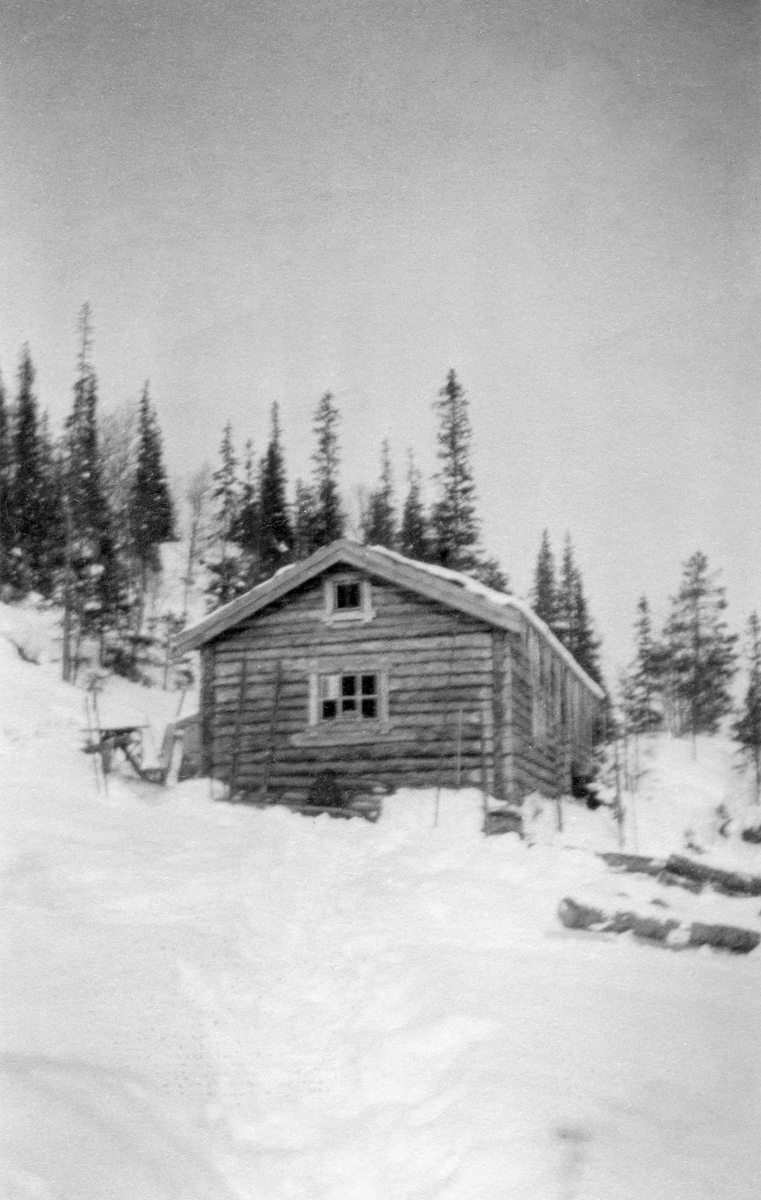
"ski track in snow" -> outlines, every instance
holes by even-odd
[[[704,951],[673,953],[622,937],[565,931],[556,920],[557,903],[566,894],[614,905],[653,903],[653,881],[610,874],[589,850],[557,846],[546,812],[537,811],[532,848],[511,836],[482,839],[479,795],[442,793],[436,826],[433,793],[402,793],[388,800],[379,824],[301,818],[280,809],[264,812],[212,803],[208,781],[193,781],[166,793],[112,776],[107,794],[96,790],[92,759],[81,755],[82,695],[55,680],[52,670],[26,663],[0,638],[0,779],[2,795],[4,1171],[7,1200],[400,1200],[650,1200],[756,1200],[759,1174],[760,951],[740,959]],[[706,834],[712,805],[727,794],[726,754],[718,740],[695,766],[667,742],[638,795],[639,835],[655,850],[701,820]],[[757,923],[760,902],[659,889],[675,912]],[[570,843],[614,845],[604,816],[578,809],[565,834]],[[159,705],[159,699],[134,688],[127,699]],[[744,866],[757,850],[735,846]]]

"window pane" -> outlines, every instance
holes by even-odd
[[[335,609],[355,609],[360,607],[361,601],[361,591],[359,582],[354,582],[350,583],[339,583],[335,585]]]
[[[320,698],[325,700],[332,699],[337,699],[339,694],[339,686],[340,676],[336,675],[326,675],[320,677],[319,683],[320,691]]]
[[[375,698],[370,698],[368,699],[363,699],[361,703],[362,718],[375,718],[377,715],[377,702]]]
[[[322,719],[325,720],[335,719],[337,712],[337,704],[335,700],[328,700],[322,702]]]
[[[344,699],[342,702],[342,712],[346,713],[355,714],[357,705],[355,699]]]
[[[354,696],[356,692],[357,677],[353,675],[345,675],[341,677],[341,692],[342,696]]]
[[[371,696],[376,694],[376,675],[371,674],[361,676],[361,691],[363,696]]]

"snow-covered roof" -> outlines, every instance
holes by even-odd
[[[530,624],[595,696],[603,699],[604,691],[583,669],[527,602],[511,594],[499,592],[460,572],[410,559],[383,546],[364,546],[353,540],[343,539],[317,551],[306,560],[283,567],[270,578],[182,632],[176,642],[179,652],[200,648],[240,622],[332,566],[343,563],[370,573],[498,627],[520,632],[520,617]]]
[[[373,546],[372,550],[390,557],[404,564],[451,582],[470,593],[483,597],[488,603],[504,608],[510,608],[521,613],[530,624],[540,633],[572,670],[579,674],[590,687],[601,699],[604,695],[603,689],[599,687],[583,669],[570,652],[560,641],[545,622],[539,617],[528,602],[512,594],[498,591],[463,573],[436,565],[411,560],[383,546]]]

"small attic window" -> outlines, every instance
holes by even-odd
[[[357,575],[327,576],[324,582],[324,619],[329,622],[336,622],[358,620],[370,620],[373,616],[371,587],[369,581]]]
[[[335,602],[334,607],[336,611],[344,611],[362,608],[361,584],[357,581],[351,582],[346,582],[338,582],[334,585],[335,589]]]

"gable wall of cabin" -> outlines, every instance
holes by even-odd
[[[204,651],[203,714],[205,769],[245,793],[267,792],[303,799],[317,773],[329,767],[336,771],[340,784],[351,789],[375,780],[390,786],[480,786],[483,780],[493,789],[492,629],[478,620],[381,581],[372,580],[372,620],[326,624],[322,580],[315,579],[209,644]],[[381,672],[387,684],[388,722],[383,726],[360,721],[310,726],[310,676],[344,671]],[[241,688],[244,661],[247,676]]]
[[[582,774],[590,758],[599,703],[563,660],[522,616],[518,633],[501,630],[385,582],[372,580],[372,620],[326,624],[322,579],[314,579],[207,645],[203,650],[202,719],[204,770],[249,795],[261,791],[303,799],[318,772],[332,767],[343,786],[349,789],[377,781],[389,786],[487,786],[492,794],[518,802],[534,790],[552,796],[570,791],[572,769]],[[387,723],[353,722],[309,725],[314,712],[314,676],[344,671],[382,673],[387,689]]]

